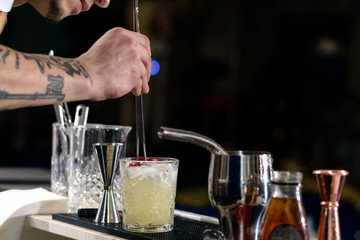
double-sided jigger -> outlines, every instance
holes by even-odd
[[[316,177],[320,194],[321,202],[321,212],[319,225],[318,232],[318,240],[341,240],[340,227],[338,211],[339,203],[340,198],[345,180],[348,172],[344,170],[316,170],[312,172]]]
[[[98,209],[96,217],[94,221],[98,223],[119,223],[120,219],[119,214],[117,210],[114,198],[113,193],[112,187],[114,178],[118,165],[120,156],[123,149],[123,143],[97,143],[93,145],[96,153],[97,159],[99,164],[104,185],[103,196],[100,204]]]

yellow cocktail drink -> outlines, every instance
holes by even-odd
[[[125,230],[141,232],[164,232],[172,230],[176,191],[176,187],[178,167],[178,160],[166,158],[160,159],[151,158],[150,161],[140,161],[125,159],[120,159],[121,184],[123,215],[123,227]]]

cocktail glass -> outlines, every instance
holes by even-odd
[[[122,225],[124,230],[135,232],[167,232],[173,229],[174,214],[176,190],[178,168],[180,160],[172,158],[160,158],[148,157],[146,161],[135,158],[124,158],[119,160],[120,166],[121,190],[122,196],[123,216]]]

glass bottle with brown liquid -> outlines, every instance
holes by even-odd
[[[307,220],[301,194],[302,182],[302,173],[298,172],[282,171],[274,171],[271,188],[272,190],[272,197],[268,206],[264,220],[263,228],[261,236],[261,240],[310,240]]]

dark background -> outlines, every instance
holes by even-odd
[[[355,0],[276,0],[272,1],[230,0],[140,0],[141,32],[150,37],[153,58],[160,62],[161,68],[159,73],[151,78],[149,94],[144,97],[148,155],[180,158],[180,169],[178,183],[178,206],[205,212],[210,209],[207,197],[207,177],[210,155],[206,150],[188,144],[158,140],[156,133],[160,125],[194,131],[212,138],[229,150],[265,150],[274,153],[274,169],[303,171],[304,177],[304,199],[311,227],[317,225],[320,201],[312,171],[321,168],[345,169],[350,172],[343,191],[340,212],[343,239],[360,239],[359,209],[360,204],[360,77],[360,3]],[[0,38],[0,42],[17,50],[47,54],[52,48],[57,56],[76,57],[85,51],[102,35],[112,27],[121,26],[128,29],[132,29],[131,0],[113,0],[108,9],[101,9],[95,6],[88,12],[68,18],[57,24],[47,22],[29,6],[16,7],[8,14],[8,23]],[[32,166],[49,168],[51,156],[51,123],[56,120],[52,105],[0,112],[0,137],[1,166]],[[69,103],[70,110],[73,115],[77,104],[84,103],[90,107],[89,122],[135,126],[134,96],[128,94],[122,98],[100,102],[83,102]],[[134,155],[135,129],[129,134],[127,150],[128,155]]]

